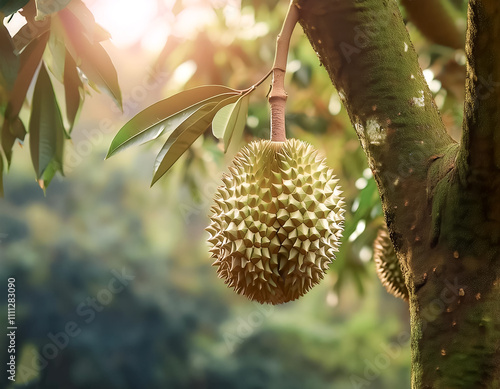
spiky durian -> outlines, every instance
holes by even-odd
[[[322,279],[337,250],[343,227],[343,199],[332,170],[328,168],[323,158],[319,157],[313,147],[304,142],[293,139],[284,142],[262,141],[254,142],[243,148],[235,158],[229,174],[222,176],[223,185],[216,191],[210,226],[206,228],[210,234],[209,243],[213,246],[210,250],[219,276],[238,293],[262,303],[278,304],[297,299]]]
[[[377,237],[374,242],[374,258],[377,274],[382,283],[388,292],[394,296],[402,299],[408,301],[408,292],[399,262],[397,257],[386,226],[384,225],[379,231]]]

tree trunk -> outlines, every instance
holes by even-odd
[[[500,234],[500,114],[500,54],[497,50],[500,37],[500,5],[497,0],[470,0],[468,20],[467,51],[467,81],[463,139],[458,145],[448,135],[418,64],[417,58],[395,0],[296,0],[300,13],[300,22],[346,107],[377,182],[390,235],[403,270],[410,297],[412,365],[412,389],[500,388],[500,272],[499,268]]]

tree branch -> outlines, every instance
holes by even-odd
[[[496,0],[470,0],[468,12],[468,24],[466,53],[467,60],[466,92],[463,130],[462,147],[460,151],[459,170],[462,182],[479,182],[487,185],[494,182],[492,173],[497,174],[500,167],[500,53],[497,48],[500,43],[500,3]]]
[[[449,9],[445,5],[446,0],[401,0],[401,3],[405,8],[412,22],[422,33],[426,37],[433,42],[455,49],[463,49],[465,45],[465,36],[459,30],[455,24]]]
[[[428,217],[424,210],[428,207],[427,176],[430,164],[454,143],[447,134],[417,60],[415,52],[395,1],[375,0],[358,1],[354,0],[331,1],[327,0],[297,0],[301,15],[299,21],[338,91],[345,106],[368,158],[369,165],[378,184],[391,236],[401,253],[416,240],[428,235],[428,223],[418,222]],[[415,225],[425,226],[421,231]]]

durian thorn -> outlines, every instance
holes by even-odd
[[[272,87],[268,98],[271,110],[271,140],[277,142],[282,142],[286,141],[285,121],[285,110],[287,95],[284,86],[284,81],[285,77],[290,40],[294,28],[298,21],[298,7],[291,1],[282,29],[277,38],[275,58],[273,66],[273,72]]]

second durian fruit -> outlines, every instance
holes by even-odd
[[[261,141],[254,142],[245,147],[238,153],[229,169],[230,173],[223,176],[223,185],[217,189],[209,227],[211,251],[219,277],[237,292],[261,303],[279,304],[297,299],[322,279],[338,248],[343,226],[344,216],[343,201],[337,179],[313,147],[302,141],[291,139],[285,142]]]
[[[374,242],[374,258],[377,274],[382,284],[386,288],[387,292],[398,298],[408,301],[409,295],[405,282],[405,280],[399,261],[397,257],[386,226],[384,225],[379,231]]]

